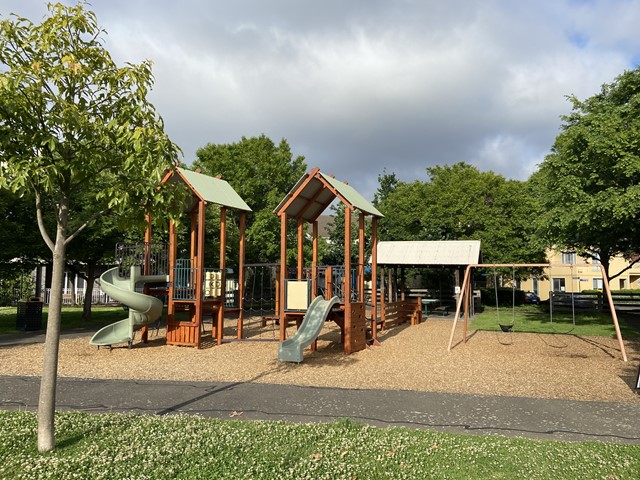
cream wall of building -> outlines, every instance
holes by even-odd
[[[586,259],[575,254],[550,251],[547,255],[547,259],[552,266],[545,269],[545,278],[529,279],[520,283],[521,290],[534,292],[543,300],[548,300],[550,291],[563,291],[569,293],[578,293],[585,290],[602,289],[602,275],[600,267],[591,259]],[[612,280],[610,286],[611,290],[632,289],[640,289],[640,262],[631,268]],[[630,262],[621,257],[615,257],[610,264],[610,273],[615,274],[629,266]],[[554,265],[554,264],[571,263],[584,264],[571,267]],[[592,265],[585,266],[584,263],[588,263]]]

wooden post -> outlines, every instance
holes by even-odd
[[[319,232],[318,231],[318,223],[316,219],[312,224],[312,265],[312,298],[315,298],[317,296],[318,288],[318,258],[319,254],[318,249],[319,248],[318,241]]]
[[[377,264],[377,254],[378,238],[377,231],[378,221],[377,217],[372,217],[372,270],[371,274],[372,282],[371,292],[372,310],[372,334],[374,341],[377,341]]]
[[[279,292],[280,300],[279,304],[280,308],[279,312],[280,332],[279,339],[283,342],[286,338],[286,333],[287,323],[285,311],[285,290],[287,266],[287,215],[284,211],[280,216],[281,229],[280,236],[280,279]]]
[[[170,219],[169,234],[169,274],[168,305],[168,317],[167,322],[168,324],[174,321],[175,309],[174,301],[175,289],[175,271],[177,255],[177,238],[176,227],[174,221]],[[169,333],[169,329],[167,325],[167,333]]]
[[[384,328],[385,322],[385,306],[386,302],[385,273],[385,269],[383,266],[380,273],[381,281],[380,301],[381,319],[381,330],[385,329]]]
[[[197,239],[197,246],[196,265],[194,265],[196,270],[195,299],[196,339],[196,346],[199,350],[201,346],[201,328],[203,313],[203,296],[204,274],[204,247],[205,225],[205,215],[206,203],[201,200],[198,204]]]
[[[325,271],[325,299],[328,300],[333,296],[333,268],[331,267],[327,267]]]
[[[145,232],[144,249],[144,254],[143,275],[150,275],[151,253],[152,231],[151,218],[148,213],[145,215],[147,224]],[[140,331],[141,333],[141,340],[144,344],[148,342],[148,325],[143,325]]]
[[[243,318],[244,296],[245,270],[244,261],[245,263],[245,254],[246,244],[245,240],[246,222],[246,211],[240,211],[240,223],[239,227],[240,233],[239,256],[238,291],[238,304],[239,310],[237,339],[243,339]]]
[[[359,217],[359,226],[358,265],[358,298],[359,302],[364,302],[364,284],[365,242],[365,216],[363,212],[360,212]]]
[[[602,275],[603,281],[603,285],[608,301],[615,328],[617,338],[622,355],[625,362],[627,362],[627,357],[625,348],[620,329],[618,320],[617,315],[611,294],[609,283],[606,274],[602,265],[599,264]]]
[[[226,207],[221,207],[220,212],[220,262],[219,266],[220,270],[220,278],[221,282],[220,291],[221,296],[219,309],[218,309],[216,334],[217,338],[217,345],[222,345],[224,333],[224,308],[226,297]]]
[[[344,313],[344,325],[345,339],[343,347],[346,354],[351,352],[351,347],[349,343],[351,336],[351,330],[352,326],[351,319],[351,238],[351,209],[347,206],[345,210],[344,263]]]
[[[297,279],[301,281],[303,277],[304,263],[304,222],[302,219],[298,219],[297,226]]]
[[[459,300],[457,303],[456,313],[454,319],[450,336],[448,347],[447,351],[450,351],[452,346],[455,330],[459,316],[461,307],[461,301],[464,296],[465,292],[465,288],[467,284],[468,275],[470,275],[470,271],[472,266],[471,265],[466,268],[463,284],[463,290],[460,294]],[[466,326],[465,331],[466,333]]]
[[[143,275],[150,275],[150,265],[151,261],[150,256],[151,252],[150,251],[152,239],[152,230],[151,217],[147,212],[146,217],[147,226],[145,232],[145,239],[144,256],[144,260]]]

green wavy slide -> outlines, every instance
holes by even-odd
[[[167,282],[167,275],[140,275],[140,267],[133,266],[131,270],[130,278],[119,278],[118,273],[118,266],[103,273],[100,278],[100,286],[103,292],[113,299],[128,307],[130,312],[127,318],[106,326],[97,331],[90,340],[90,345],[103,346],[110,346],[115,344],[127,342],[130,348],[132,344],[135,330],[156,321],[162,316],[163,304],[162,300],[135,291],[136,284],[150,282]]]

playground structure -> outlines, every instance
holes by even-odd
[[[178,234],[175,222],[170,221],[169,244],[169,269],[170,275],[168,293],[167,344],[201,348],[204,316],[210,316],[212,320],[212,337],[219,346],[223,342],[225,309],[230,313],[237,313],[237,339],[243,338],[243,326],[242,301],[243,297],[246,213],[252,210],[226,181],[184,169],[178,168],[167,173],[163,179],[162,184],[176,182],[185,184],[191,193],[184,212],[190,217],[189,242],[189,258],[178,258]],[[238,305],[233,308],[225,308],[226,298],[227,252],[227,209],[233,209],[239,213],[239,256],[237,265],[239,277],[238,282]],[[210,203],[219,206],[220,243],[218,268],[205,266],[205,222],[206,208]]]
[[[144,244],[117,248],[116,255],[121,265],[104,273],[101,278],[101,288],[114,299],[129,307],[129,318],[106,327],[96,333],[91,343],[97,345],[110,345],[115,343],[128,342],[131,347],[134,328],[140,328],[143,342],[147,341],[147,325],[159,319],[163,309],[163,302],[154,296],[168,297],[166,339],[167,344],[200,348],[204,329],[204,317],[211,316],[212,336],[217,344],[221,344],[223,339],[225,313],[237,313],[237,335],[239,339],[243,336],[243,304],[245,231],[246,213],[252,210],[226,181],[181,168],[166,172],[161,184],[179,183],[186,186],[188,193],[184,211],[190,218],[188,258],[178,258],[178,233],[175,221],[170,222],[168,253],[164,250],[155,252],[161,244],[152,243],[151,219],[147,217],[147,227]],[[231,292],[237,301],[229,301],[227,293],[227,272],[226,239],[227,209],[237,210],[239,214],[239,225],[238,292]],[[218,268],[205,267],[205,213],[208,203],[219,206],[220,228],[220,255]],[[126,270],[131,267],[131,278],[126,278]]]
[[[190,218],[188,258],[178,258],[178,231],[175,221],[170,222],[167,276],[150,276],[152,266],[167,262],[153,254],[151,219],[149,219],[143,249],[135,254],[121,255],[120,270],[125,270],[131,265],[138,265],[138,270],[131,270],[136,278],[131,289],[142,282],[161,282],[154,293],[168,298],[166,344],[201,348],[207,317],[211,318],[211,337],[218,346],[223,342],[225,315],[237,314],[237,339],[244,339],[245,300],[249,317],[264,327],[268,321],[279,324],[279,341],[285,341],[288,323],[294,319],[306,343],[309,332],[323,324],[317,320],[317,312],[308,312],[312,300],[320,294],[328,301],[334,297],[338,298],[322,309],[325,318],[333,321],[341,328],[341,341],[347,354],[364,349],[368,342],[377,343],[378,317],[378,302],[377,281],[372,282],[370,313],[365,300],[365,218],[371,216],[372,245],[371,278],[377,279],[376,257],[378,211],[349,185],[321,173],[317,168],[302,177],[275,210],[281,221],[281,264],[244,264],[246,215],[250,208],[226,181],[180,168],[167,172],[161,184],[181,183],[187,187],[188,195],[184,211]],[[345,263],[339,266],[318,266],[318,218],[336,199],[345,205]],[[394,324],[409,321],[413,324],[421,322],[421,299],[407,300],[398,297],[389,287],[389,302],[385,300],[383,281],[381,299],[382,329]],[[238,272],[237,291],[228,292],[226,243],[227,209],[238,210],[239,238]],[[220,253],[218,267],[205,266],[205,212],[208,204],[219,206],[220,230]],[[297,223],[297,268],[292,278],[288,278],[286,263],[287,222],[292,219]],[[311,267],[305,268],[303,254],[306,221],[311,223],[313,232],[313,255]],[[354,212],[358,213],[358,263],[351,266],[352,222]],[[116,337],[131,343],[133,337],[122,326],[104,332],[103,340],[115,343]],[[112,297],[131,307],[134,316],[141,313],[138,305],[117,294]],[[115,272],[102,279],[106,288],[111,284],[124,285],[124,280],[117,278]],[[146,342],[149,319],[134,326],[142,329],[142,340]],[[371,329],[367,325],[367,312],[371,315]],[[320,331],[313,334],[312,349]],[[303,321],[307,312],[314,320]]]
[[[365,290],[365,217],[371,216],[371,237],[372,247],[371,274],[373,279],[377,278],[377,232],[378,220],[384,216],[354,189],[347,184],[320,172],[319,168],[314,168],[300,179],[274,211],[280,218],[281,232],[280,242],[281,246],[278,315],[280,326],[280,341],[285,341],[288,323],[292,320],[302,329],[304,316],[312,300],[321,292],[320,277],[321,269],[318,264],[318,218],[336,199],[345,206],[344,235],[344,265],[322,270],[325,278],[324,297],[327,301],[336,295],[340,302],[327,312],[327,318],[335,322],[341,329],[341,340],[345,353],[349,354],[364,349],[367,341]],[[297,224],[297,265],[295,278],[287,278],[287,224],[291,218]],[[312,224],[312,256],[310,274],[306,276],[303,253],[305,234],[305,223]],[[352,217],[357,211],[358,217],[358,264],[352,267]],[[374,280],[371,295],[372,341],[376,341],[377,329],[377,288]],[[335,283],[333,269],[339,269],[342,274],[341,279]],[[307,322],[305,328],[314,322]]]
[[[627,362],[627,356],[616,312],[611,294],[609,283],[603,268],[601,264],[585,264],[474,264],[468,265],[465,271],[464,278],[462,286],[456,307],[456,311],[447,348],[449,352],[452,347],[455,334],[455,330],[462,310],[464,315],[463,332],[463,344],[467,342],[467,334],[470,306],[473,299],[471,280],[472,276],[471,273],[474,268],[547,268],[552,266],[556,266],[568,267],[572,269],[579,266],[599,267],[602,277],[603,289],[607,299],[621,354],[624,361]]]

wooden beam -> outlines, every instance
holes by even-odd
[[[280,216],[287,210],[295,199],[297,199],[300,194],[309,183],[314,179],[318,171],[319,173],[319,168],[315,167],[307,175],[307,177],[303,180],[295,191],[290,193],[290,197],[275,213]]]
[[[152,224],[151,217],[148,212],[145,216],[146,220],[146,225],[145,236],[144,243],[145,241],[144,254],[144,258],[143,275],[150,275],[150,251],[152,240]]]
[[[371,273],[372,285],[371,290],[372,312],[372,334],[374,341],[377,340],[377,295],[378,297],[377,288],[377,257],[378,235],[378,218],[374,216],[372,219],[372,269]]]
[[[168,323],[174,320],[175,308],[174,302],[175,284],[175,271],[177,255],[177,238],[175,222],[170,219],[169,232],[169,278],[168,301]]]
[[[197,274],[196,279],[196,290],[195,294],[196,298],[195,312],[197,325],[196,328],[196,345],[198,349],[201,347],[201,328],[203,312],[204,268],[204,249],[205,227],[205,216],[206,204],[204,201],[200,201],[198,210],[197,231],[197,258],[196,265],[193,265],[196,269]]]
[[[345,353],[350,353],[350,347],[348,343],[352,326],[351,321],[351,224],[352,212],[350,208],[345,208],[345,212],[344,261],[344,285],[343,289],[344,293],[344,323],[345,341],[343,346]]]
[[[318,288],[318,258],[319,254],[318,249],[319,248],[318,241],[318,224],[317,220],[312,223],[312,284],[312,296],[314,299],[317,294]]]
[[[222,345],[224,333],[224,307],[226,295],[226,235],[227,211],[226,207],[222,206],[220,208],[220,260],[219,264],[221,284],[220,289],[221,298],[218,313],[216,334],[217,338],[217,345]]]
[[[246,224],[246,211],[240,211],[240,223],[239,228],[240,232],[239,256],[238,289],[238,302],[239,310],[237,339],[243,339],[243,318],[244,296],[245,270],[245,256],[246,244],[245,240]]]
[[[281,226],[280,239],[280,280],[278,292],[279,294],[279,310],[278,314],[280,323],[280,341],[284,341],[286,338],[286,328],[285,301],[285,289],[287,266],[287,215],[285,211],[280,214],[280,222]]]
[[[364,272],[365,264],[364,266],[365,258],[365,214],[362,212],[360,212],[359,217],[359,226],[358,237],[359,241],[358,250],[358,296],[359,302],[364,302]]]
[[[303,277],[304,263],[304,221],[300,217],[297,221],[297,279],[301,281]]]

